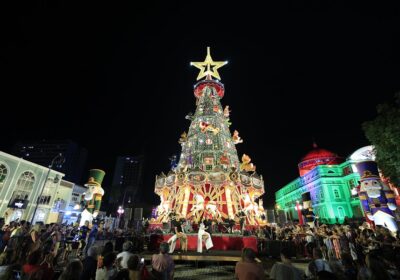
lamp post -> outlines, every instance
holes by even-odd
[[[118,229],[120,226],[121,215],[124,213],[124,210],[122,206],[119,206],[118,210],[117,211],[118,215],[119,213],[118,224]]]
[[[61,165],[64,163],[65,159],[62,155],[63,154],[59,153],[53,158],[49,166],[49,168],[45,179],[43,184],[39,195],[37,199],[36,205],[31,219],[31,223],[32,225],[35,218],[35,217],[39,204],[41,198],[43,194],[45,187],[46,184],[50,174],[51,170],[54,165],[54,164]]]

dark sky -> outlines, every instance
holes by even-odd
[[[339,1],[295,1],[274,6],[268,3],[265,7],[244,0],[237,4],[212,1],[166,1],[162,4],[152,1],[129,1],[134,2],[148,2],[147,7],[134,4],[116,7],[102,6],[74,6],[67,1],[33,1],[24,6],[2,8],[0,19],[2,32],[0,47],[2,133],[0,149],[7,152],[17,140],[37,138],[65,138],[74,139],[89,150],[89,168],[104,168],[107,172],[107,180],[111,181],[115,160],[118,155],[134,155],[142,153],[146,156],[145,188],[146,200],[150,202],[156,201],[153,191],[155,175],[169,168],[168,156],[179,151],[178,137],[189,125],[185,114],[195,111],[195,100],[192,91],[198,71],[189,65],[189,61],[201,61],[205,58],[206,46],[210,46],[214,60],[229,60],[229,64],[219,71],[226,89],[223,105],[231,105],[231,130],[238,129],[245,142],[237,146],[239,154],[246,153],[252,157],[258,172],[264,176],[267,202],[273,201],[275,191],[298,176],[297,166],[299,159],[311,149],[313,137],[320,147],[327,148],[345,157],[358,148],[368,143],[361,129],[361,123],[374,117],[377,104],[392,100],[393,94],[400,89],[400,20],[395,6],[350,6]]]

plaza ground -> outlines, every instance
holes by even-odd
[[[177,263],[175,269],[175,275],[174,279],[181,280],[222,280],[230,280],[234,279],[235,263],[202,262],[198,264],[197,268],[194,262],[186,262],[184,263]],[[278,260],[272,259],[262,259],[262,263],[264,267],[266,278],[267,280],[273,264]],[[307,262],[304,261],[300,262],[294,262],[293,265],[303,271],[306,269]]]

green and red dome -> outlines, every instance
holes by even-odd
[[[315,143],[313,146],[314,148],[303,157],[298,165],[300,176],[304,175],[316,167],[316,166],[321,165],[339,164],[343,162],[343,159],[336,154],[326,149],[320,148],[319,149]]]

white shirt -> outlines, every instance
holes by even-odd
[[[122,259],[120,263],[122,267],[123,268],[127,269],[128,267],[127,268],[127,263],[130,257],[134,255],[134,254],[131,253],[126,251],[124,251],[122,252],[117,255],[117,260],[118,258],[122,258]]]

